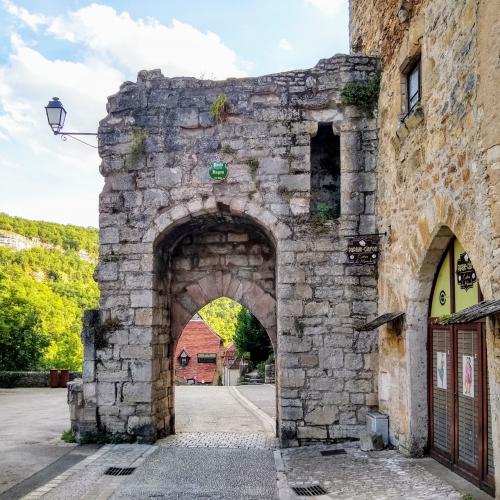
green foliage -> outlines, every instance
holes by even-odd
[[[334,215],[333,210],[324,203],[319,203],[315,212],[313,216],[313,222],[319,224],[323,223],[334,218]]]
[[[132,163],[136,163],[141,160],[144,156],[146,151],[146,145],[147,133],[145,129],[139,128],[134,128],[132,131],[132,145],[130,154]]]
[[[226,95],[222,94],[217,97],[211,104],[209,112],[211,117],[218,123],[224,122],[227,117],[229,111],[230,101]]]
[[[41,242],[58,246],[65,250],[84,251],[94,257],[98,255],[98,233],[97,229],[89,228],[38,221],[34,221],[17,217],[10,216],[0,212],[0,230],[11,232],[30,238],[38,238]]]
[[[80,258],[77,251],[83,249],[93,254],[97,254],[97,231],[82,230],[82,240],[74,245],[75,249],[62,250],[39,247],[21,251],[0,247],[0,356],[5,352],[18,352],[18,356],[6,355],[12,362],[11,368],[4,367],[0,369],[25,370],[36,370],[52,368],[67,368],[79,372],[82,363],[81,318],[85,309],[95,309],[98,305],[98,288],[93,278],[94,264]],[[29,221],[17,218],[9,218],[15,221],[8,229],[21,228],[25,236],[38,238],[64,248],[63,242],[72,241],[64,232],[67,226]],[[79,234],[73,231],[73,226],[69,226],[70,234]],[[96,238],[92,248],[90,244],[95,233]],[[46,232],[47,227],[53,232]]]
[[[256,369],[258,373],[260,378],[264,379],[265,377],[265,367],[266,363],[267,362],[263,361],[259,363],[258,363],[255,368]]]
[[[67,443],[76,443],[76,439],[72,431],[70,430],[66,430],[65,432],[64,430],[61,436],[61,440],[62,440]]]
[[[243,307],[238,316],[238,320],[236,330],[233,341],[236,347],[237,354],[242,357],[246,353],[250,353],[251,360],[255,364],[266,360],[273,351],[269,337],[266,331],[252,313]]]
[[[40,368],[43,354],[49,343],[49,339],[42,333],[40,317],[33,305],[18,295],[17,291],[0,285],[0,371],[33,370]]]
[[[370,117],[373,117],[373,113],[378,103],[378,99],[380,90],[381,74],[380,70],[365,83],[353,82],[347,83],[341,93],[342,100],[343,104],[357,106],[367,112]]]
[[[218,335],[223,339],[224,344],[227,344],[231,342],[235,334],[239,313],[244,307],[231,299],[226,297],[221,297],[214,300],[202,308],[198,313],[205,323]]]

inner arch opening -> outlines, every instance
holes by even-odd
[[[220,297],[201,308],[186,324],[174,347],[173,379],[175,383],[175,430],[177,434],[190,433],[275,434],[274,422],[276,417],[275,356],[271,341],[265,329],[251,312],[240,304],[227,297]]]

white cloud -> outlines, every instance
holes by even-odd
[[[279,48],[284,50],[289,51],[293,50],[291,43],[285,38],[281,38],[279,41],[278,46]]]
[[[216,33],[202,32],[190,25],[174,20],[168,27],[153,19],[134,19],[126,12],[118,13],[111,7],[95,4],[51,18],[30,12],[8,0],[3,0],[4,9],[35,31],[44,29],[47,35],[75,45],[81,55],[78,60],[66,60],[47,57],[16,34],[12,35],[10,54],[6,62],[0,65],[0,136],[3,162],[0,166],[0,179],[5,176],[6,165],[17,165],[9,170],[9,179],[13,176],[19,180],[0,187],[0,209],[26,215],[69,222],[68,216],[78,214],[78,222],[95,225],[97,220],[96,203],[102,180],[98,172],[99,158],[95,150],[70,140],[63,142],[52,135],[46,121],[44,106],[52,96],[60,97],[68,112],[65,129],[80,131],[96,131],[99,120],[104,117],[107,96],[116,92],[123,81],[134,80],[137,72],[142,69],[161,68],[165,76],[199,76],[204,73],[219,78],[245,76],[244,63],[239,61],[236,53],[224,45]]]
[[[329,16],[333,16],[338,14],[342,8],[347,5],[347,0],[304,0],[306,4],[311,5],[319,10],[323,14]]]
[[[2,4],[4,8],[8,13],[21,20],[25,24],[35,31],[37,30],[38,26],[45,23],[46,19],[44,15],[30,13],[28,10],[22,7],[19,7],[9,0],[2,0]]]
[[[217,78],[246,76],[241,68],[236,53],[224,45],[217,34],[210,32],[204,33],[192,26],[174,19],[170,25],[165,25],[152,18],[134,19],[126,12],[119,13],[111,7],[103,5],[93,4],[73,12],[51,19],[47,26],[47,32],[54,37],[82,45],[97,56],[113,64],[117,64],[127,72],[135,73],[142,69],[161,68],[164,74],[170,76],[197,76],[201,74],[212,74]]]

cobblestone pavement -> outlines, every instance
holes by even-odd
[[[168,447],[205,448],[228,448],[251,449],[273,449],[277,447],[277,439],[263,433],[228,433],[224,432],[202,433],[193,433],[181,433],[169,436],[157,442],[157,446]]]
[[[450,472],[461,488],[457,489],[444,479],[449,471],[431,459],[410,459],[393,450],[374,452],[361,452],[354,442],[342,446],[346,454],[322,456],[320,451],[339,449],[338,445],[319,445],[300,448],[280,450],[284,465],[284,470],[289,487],[315,484],[323,486],[328,493],[325,498],[349,500],[421,500],[460,500],[469,493],[476,500],[490,497],[473,486]],[[428,471],[424,465],[428,461],[434,462],[437,467],[432,468],[437,471],[440,466],[444,471],[439,471],[439,476]],[[292,492],[288,498],[297,498]]]

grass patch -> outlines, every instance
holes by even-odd
[[[72,431],[71,430],[67,430],[63,432],[60,439],[67,443],[76,443],[76,439]]]

